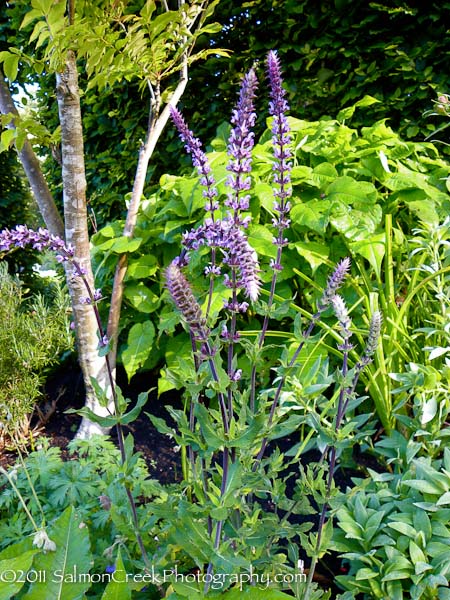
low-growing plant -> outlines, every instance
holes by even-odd
[[[449,599],[450,595],[448,584],[450,576],[450,471],[450,450],[446,447],[440,460],[422,457],[414,458],[421,445],[407,440],[397,432],[391,437],[380,441],[379,450],[394,468],[394,472],[378,473],[369,469],[369,477],[365,479],[355,479],[353,488],[337,495],[332,501],[339,529],[335,530],[331,546],[341,554],[348,566],[348,573],[337,577],[338,583],[345,589],[354,593],[348,598],[414,600]]]
[[[33,436],[30,423],[36,405],[42,397],[42,385],[48,368],[57,363],[63,352],[72,349],[73,341],[70,329],[70,309],[67,292],[56,279],[51,287],[53,292],[51,300],[46,300],[39,294],[25,300],[22,296],[22,285],[18,279],[8,274],[7,263],[0,263],[0,444],[1,448],[29,443]]]

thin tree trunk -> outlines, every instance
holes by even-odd
[[[74,247],[76,260],[84,268],[89,285],[94,289],[94,283],[91,265],[86,200],[86,185],[82,125],[77,72],[75,55],[70,50],[67,55],[64,73],[57,74],[57,96],[61,134],[62,168],[63,192],[66,242]],[[80,278],[69,278],[69,287],[76,326],[79,360],[83,374],[86,391],[86,404],[95,414],[103,416],[114,412],[112,401],[108,408],[102,407],[96,399],[91,379],[95,379],[109,397],[111,392],[104,358],[98,355],[98,327],[92,307],[82,303],[87,294],[83,283]],[[99,425],[83,418],[76,437],[86,438],[96,433],[106,433]]]
[[[44,177],[38,160],[28,139],[26,138],[22,148],[18,153],[22,165],[31,187],[34,196],[45,224],[51,234],[64,238],[64,225],[46,181]],[[0,73],[0,112],[3,114],[9,114],[20,117],[13,100],[8,86],[4,79],[3,74]],[[6,126],[11,129],[15,129],[14,119]]]
[[[123,235],[129,238],[133,237],[142,196],[149,162],[160,136],[170,117],[170,106],[176,107],[187,85],[187,62],[184,60],[179,82],[168,103],[159,116],[160,105],[159,98],[152,102],[150,111],[148,128],[145,142],[140,148],[137,168],[133,186],[132,194],[127,214]],[[128,261],[127,254],[122,254],[119,259],[115,272],[107,330],[108,338],[112,340],[112,345],[109,357],[111,366],[115,370],[117,354],[117,342],[124,286],[123,282],[128,268]]]

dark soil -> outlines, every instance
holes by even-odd
[[[63,457],[69,458],[68,445],[77,432],[81,417],[75,414],[67,414],[65,410],[82,408],[84,401],[84,387],[81,374],[75,365],[68,364],[48,379],[45,388],[45,397],[39,406],[40,414],[33,417],[32,426],[49,440],[50,445],[61,448]],[[173,440],[157,431],[145,413],[146,412],[165,419],[171,420],[165,408],[166,403],[177,408],[180,402],[179,397],[174,394],[165,394],[158,399],[155,390],[149,394],[149,399],[138,419],[123,429],[125,434],[132,433],[135,443],[135,450],[141,453],[146,462],[151,477],[157,479],[162,483],[170,483],[180,479],[181,469],[180,456]],[[118,371],[118,382],[125,396],[134,401],[140,392],[145,391],[157,385],[155,376],[147,375],[134,377],[131,389],[127,384],[125,373]],[[16,459],[15,453],[5,451],[0,454],[0,466],[6,467],[13,464]],[[116,436],[113,430],[111,437],[115,441]],[[38,444],[38,436],[34,444]]]

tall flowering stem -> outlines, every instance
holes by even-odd
[[[105,352],[104,356],[116,414],[120,415],[120,410],[115,383],[108,354],[108,346],[109,342],[102,324],[97,304],[103,297],[100,289],[92,290],[86,277],[86,271],[78,262],[74,256],[74,249],[57,236],[50,234],[48,230],[40,228],[36,231],[29,228],[25,225],[19,225],[11,230],[6,229],[0,232],[0,252],[8,252],[15,248],[23,248],[29,245],[40,251],[47,249],[55,252],[57,261],[67,266],[71,264],[73,271],[73,276],[78,277],[83,281],[87,294],[82,300],[84,304],[92,305],[98,327],[99,343],[99,348]],[[136,505],[130,489],[126,484],[125,489],[130,506],[135,534],[146,569],[150,570],[151,566],[140,531]],[[116,425],[119,448],[122,464],[126,463],[126,455],[123,430],[121,423],[117,421]]]
[[[217,200],[218,192],[208,159],[202,148],[201,141],[195,137],[193,133],[189,128],[180,112],[176,108],[170,107],[171,118],[178,131],[181,141],[184,142],[186,151],[191,155],[193,164],[200,176],[200,183],[204,187],[203,194],[206,200],[205,206],[205,210],[209,213],[211,222],[215,222],[215,212],[219,207]],[[211,264],[204,270],[210,279],[208,301],[206,313],[208,315],[210,310],[212,299],[214,280],[214,276],[221,272],[216,266],[216,249],[212,246],[211,253]],[[181,256],[180,264],[183,264],[185,260],[185,249]]]
[[[230,160],[227,168],[230,173],[227,183],[230,189],[225,205],[233,211],[228,220],[231,222],[229,229],[229,244],[225,261],[231,269],[231,276],[228,281],[229,286],[232,290],[232,297],[227,306],[230,310],[231,316],[229,325],[227,367],[227,372],[231,379],[234,375],[233,370],[234,342],[236,337],[236,321],[239,305],[237,300],[238,288],[240,284],[246,285],[252,279],[249,271],[249,267],[253,261],[252,251],[246,239],[242,234],[241,226],[247,227],[249,220],[240,218],[240,212],[245,211],[249,208],[251,181],[250,175],[252,162],[252,152],[254,144],[254,136],[253,129],[256,119],[254,100],[258,83],[254,67],[244,76],[241,86],[238,101],[232,113],[231,122],[233,126],[230,135],[228,146],[228,153]],[[259,293],[259,287],[251,285],[247,287],[248,295],[254,301]],[[228,390],[228,411],[231,419],[233,412],[232,391],[231,386]],[[242,281],[238,276],[239,271],[242,275]]]
[[[297,359],[307,340],[310,336],[317,322],[325,310],[331,305],[336,293],[343,283],[346,276],[350,268],[350,258],[344,258],[337,266],[335,270],[328,280],[327,285],[318,303],[316,312],[311,319],[308,328],[304,331],[302,340],[298,346],[287,366],[289,368],[293,367]],[[287,377],[283,375],[280,379],[274,395],[268,420],[268,426],[270,427],[273,421],[280,397],[282,391]],[[254,464],[253,469],[255,471],[263,457],[268,441],[267,437],[262,440],[260,449]]]
[[[268,55],[266,65],[270,91],[269,113],[273,117],[272,126],[272,137],[274,153],[273,177],[274,185],[274,211],[275,215],[272,221],[276,231],[274,240],[277,250],[276,258],[271,261],[272,275],[271,284],[266,313],[258,340],[258,347],[262,348],[268,328],[270,311],[272,306],[276,287],[278,273],[282,270],[281,259],[283,247],[288,243],[284,233],[291,223],[288,217],[291,205],[288,199],[292,193],[290,182],[291,161],[292,157],[290,128],[286,116],[289,106],[285,98],[286,93],[282,86],[282,80],[280,63],[276,52],[272,51]],[[253,412],[255,409],[256,377],[256,365],[253,365],[251,375],[250,405]]]
[[[377,310],[372,316],[365,350],[362,358],[355,366],[351,386],[347,386],[346,379],[348,372],[348,354],[353,347],[350,342],[351,334],[351,320],[345,303],[341,296],[337,295],[330,297],[329,293],[323,296],[322,300],[329,300],[332,305],[339,324],[343,341],[339,348],[343,353],[342,376],[343,383],[340,388],[334,428],[336,433],[338,432],[350,400],[353,396],[360,375],[364,367],[371,362],[380,338],[382,321],[381,313]],[[319,519],[315,549],[315,554],[312,558],[304,596],[305,600],[309,599],[311,587],[322,540],[322,535],[326,520],[326,515],[331,492],[337,457],[337,447],[333,445],[330,455],[328,476],[326,488],[325,500],[322,507]],[[322,455],[322,460],[330,448],[327,445]]]

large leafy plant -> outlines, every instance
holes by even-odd
[[[357,323],[364,327],[363,310],[381,309],[392,326],[376,356],[376,362],[363,377],[370,390],[382,423],[389,430],[394,424],[391,392],[393,388],[389,373],[403,371],[403,363],[416,360],[413,354],[418,347],[411,337],[411,328],[418,327],[418,318],[429,319],[429,305],[420,302],[420,295],[415,292],[417,280],[404,266],[411,250],[406,243],[418,221],[437,223],[449,210],[448,184],[450,169],[433,144],[406,142],[382,121],[358,131],[348,125],[355,112],[376,101],[367,96],[355,105],[340,112],[337,118],[311,122],[289,118],[289,124],[294,137],[294,163],[291,175],[293,190],[289,244],[284,250],[284,269],[279,278],[278,299],[287,301],[284,307],[286,324],[300,312],[305,316],[313,315],[313,305],[325,283],[327,270],[343,256],[352,255],[355,267],[349,288],[343,293],[354,308],[353,315]],[[179,351],[189,353],[189,342],[182,333],[168,339],[165,334],[175,332],[175,321],[167,308],[160,304],[160,268],[175,255],[182,232],[200,221],[204,201],[198,180],[190,175],[178,176],[166,175],[161,178],[159,191],[144,201],[129,257],[130,265],[126,283],[122,354],[124,365],[130,377],[140,368],[154,366],[164,354],[169,366]],[[267,131],[254,147],[250,209],[252,221],[248,229],[249,240],[265,264],[275,257],[271,231],[272,207],[270,135]],[[120,236],[121,224],[114,222],[94,235],[94,261],[98,278],[107,287],[115,257],[125,242]],[[216,181],[219,197],[226,196],[227,160],[226,147],[229,128],[220,127],[207,156]],[[169,390],[174,385],[163,373],[159,385],[160,391]],[[258,307],[247,325],[250,330],[258,326]],[[263,294],[268,293],[268,282],[263,276]],[[196,273],[195,277],[199,292],[203,283]],[[298,295],[300,302],[288,304],[293,295]],[[406,289],[410,290],[407,303],[403,302]],[[300,291],[297,277],[302,279],[302,287]]]

